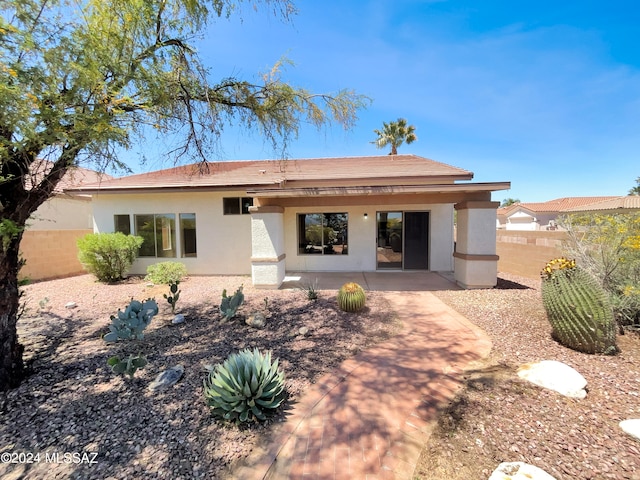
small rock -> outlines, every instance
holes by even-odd
[[[158,374],[154,381],[150,383],[148,389],[154,392],[161,390],[173,385],[181,378],[184,373],[184,367],[179,364],[175,366]]]
[[[623,431],[633,437],[637,440],[640,440],[640,419],[629,419],[620,422],[619,425]]]
[[[65,304],[65,308],[70,309],[75,308],[77,307],[77,303],[72,301],[69,302]]]
[[[586,397],[586,393],[585,389],[587,382],[585,378],[573,368],[561,362],[545,360],[537,363],[530,363],[522,365],[517,372],[518,376],[539,386],[552,390],[569,397],[582,399]]]
[[[266,319],[264,315],[259,312],[255,312],[250,315],[249,315],[245,321],[246,324],[255,328],[263,328],[266,324]]]
[[[185,316],[182,314],[176,314],[172,320],[172,324],[180,324],[185,322]]]
[[[522,462],[504,462],[499,465],[490,476],[488,480],[556,480],[555,478],[543,470],[535,466]]]
[[[307,327],[301,327],[298,332],[301,335],[305,336],[309,335],[309,328]]]

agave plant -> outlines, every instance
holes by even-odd
[[[207,404],[211,407],[213,415],[224,420],[240,423],[266,420],[268,413],[279,407],[285,397],[284,380],[284,373],[278,369],[278,360],[271,362],[271,353],[262,354],[257,348],[252,351],[246,349],[231,355],[222,363],[214,367],[204,381],[204,393]]]

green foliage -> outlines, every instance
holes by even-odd
[[[221,303],[220,306],[220,312],[223,317],[223,321],[227,321],[234,317],[238,309],[244,301],[243,286],[241,285],[231,297],[227,296],[227,292],[226,289],[223,290]]]
[[[106,334],[103,338],[106,342],[114,342],[120,339],[130,340],[143,338],[143,330],[147,328],[153,318],[158,312],[158,306],[154,299],[148,299],[142,302],[133,299],[123,312],[119,309],[116,315],[111,315],[111,319],[112,323],[109,327],[110,332]]]
[[[136,257],[143,240],[141,237],[119,233],[98,233],[88,234],[78,239],[77,244],[79,251],[78,257],[80,261],[89,272],[93,274],[102,282],[113,282],[121,280],[129,269]]]
[[[366,297],[364,289],[358,284],[353,282],[347,282],[338,290],[337,299],[338,305],[341,310],[348,312],[356,312],[365,307]]]
[[[163,294],[164,298],[167,300],[171,307],[173,313],[175,313],[175,308],[176,304],[179,299],[181,291],[178,289],[179,281],[176,281],[169,284],[170,291],[169,294]]]
[[[223,364],[217,366],[212,370],[204,381],[204,396],[215,417],[228,421],[243,423],[266,420],[269,413],[280,406],[286,395],[284,384],[284,374],[278,367],[277,358],[272,364],[270,352],[263,354],[256,349],[252,351],[246,349],[228,357]]]
[[[614,315],[622,325],[627,325],[630,318],[640,318],[640,310],[632,311],[638,303],[629,294],[640,287],[640,213],[628,213],[611,215],[599,214],[579,214],[564,216],[558,220],[558,224],[567,231],[567,240],[563,245],[566,254],[575,258],[581,266],[597,279],[600,284],[608,293],[614,309]]]
[[[170,284],[180,282],[187,274],[187,269],[186,265],[180,262],[170,261],[162,262],[151,265],[147,268],[147,274],[145,278],[146,281],[150,281],[157,285],[164,284]]]
[[[542,301],[552,328],[552,336],[563,345],[583,353],[615,354],[618,350],[616,343],[616,326],[611,305],[606,293],[594,278],[589,273],[575,265],[576,262],[562,258],[551,261],[542,271]]]
[[[0,241],[2,245],[3,250],[7,249],[11,241],[20,235],[20,234],[25,228],[20,226],[11,220],[7,218],[2,218],[0,221]]]
[[[412,125],[407,125],[407,120],[400,117],[397,121],[388,123],[383,122],[383,130],[374,130],[374,132],[378,137],[375,141],[371,142],[376,145],[377,148],[383,148],[390,144],[391,148],[390,155],[397,155],[397,148],[404,143],[410,144],[417,140],[417,137],[415,133],[415,127]]]
[[[305,292],[306,296],[308,300],[314,301],[318,299],[318,283],[317,278],[313,283],[309,283],[301,287],[300,288],[301,291]]]
[[[131,355],[126,359],[121,359],[117,356],[110,357],[107,361],[107,365],[109,365],[114,373],[128,375],[132,379],[136,371],[145,367],[148,363],[145,357],[139,354],[136,356]]]

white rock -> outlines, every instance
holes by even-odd
[[[75,308],[77,307],[77,303],[72,301],[69,302],[65,304],[65,308],[70,309]]]
[[[180,324],[185,322],[185,318],[183,314],[176,314],[172,320],[172,324]]]
[[[543,470],[535,466],[521,462],[504,462],[499,465],[490,476],[488,480],[556,480],[555,478]]]
[[[622,429],[626,433],[638,440],[640,440],[640,419],[629,419],[620,422],[619,425]]]
[[[518,370],[518,376],[544,388],[550,389],[569,397],[582,399],[586,397],[586,393],[585,389],[587,382],[585,378],[573,368],[561,362],[545,360],[537,363],[530,363],[522,365]]]

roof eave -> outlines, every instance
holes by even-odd
[[[489,192],[507,190],[511,188],[510,182],[494,182],[488,183],[446,184],[414,185],[384,186],[371,186],[296,188],[264,188],[247,190],[247,195],[258,198],[283,198],[317,196],[349,196],[411,194],[434,193],[458,193]]]

